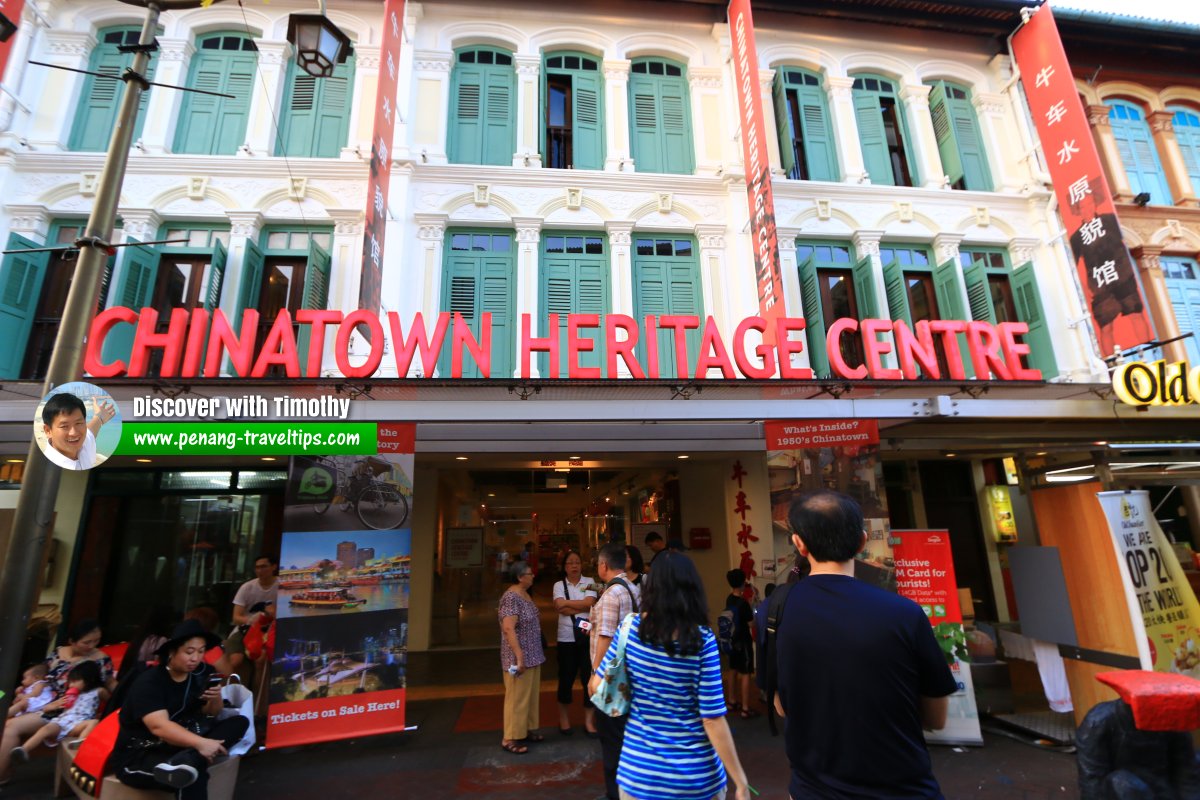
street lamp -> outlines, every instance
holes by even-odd
[[[327,18],[322,0],[320,14],[290,14],[286,40],[296,48],[296,62],[305,73],[316,78],[331,77],[337,64],[344,63],[352,51],[352,43],[348,36]]]

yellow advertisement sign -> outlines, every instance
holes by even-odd
[[[1200,679],[1200,606],[1169,542],[1154,518],[1146,491],[1110,491],[1097,494],[1108,521],[1120,570],[1124,579],[1127,601],[1144,669],[1181,674]]]
[[[1168,363],[1163,359],[1151,363],[1133,362],[1122,364],[1113,371],[1112,388],[1123,403],[1136,406],[1155,405],[1177,406],[1200,402],[1200,366],[1193,367],[1186,361]]]
[[[1018,538],[1010,491],[1009,487],[1004,485],[990,485],[985,487],[988,505],[993,526],[993,531],[996,541],[1002,543],[1009,543],[1016,542]]]

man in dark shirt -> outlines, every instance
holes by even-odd
[[[731,589],[725,607],[732,617],[732,630],[727,652],[723,653],[725,660],[724,686],[726,698],[731,710],[738,711],[744,719],[759,715],[750,707],[750,693],[751,679],[754,672],[754,652],[751,625],[754,616],[752,608],[742,594],[747,579],[743,570],[734,568],[727,573],[727,581]]]
[[[958,688],[927,619],[918,604],[853,578],[853,559],[866,542],[861,509],[851,497],[824,489],[796,499],[789,512],[793,543],[811,565],[811,575],[790,589],[777,635],[778,690],[775,709],[786,718],[785,741],[792,772],[789,788],[792,798],[941,798],[921,729],[937,730],[945,726],[949,696]]]

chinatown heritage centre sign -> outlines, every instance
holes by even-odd
[[[404,321],[396,312],[317,310],[280,311],[260,342],[258,310],[246,309],[237,326],[220,310],[175,308],[164,323],[153,308],[112,307],[98,314],[91,324],[83,367],[91,377],[217,378],[226,359],[237,376],[262,379],[277,367],[289,378],[320,378],[335,373],[346,378],[369,378],[379,370],[385,355],[394,360],[395,374],[406,377],[416,365],[424,376],[433,377],[439,361],[448,356],[450,379],[462,378],[465,363],[472,362],[483,378],[513,378],[492,373],[493,334],[491,313],[481,313],[478,326],[469,324],[460,314],[440,313],[427,322],[421,312]],[[772,322],[758,315],[744,318],[728,342],[712,317],[676,315],[648,316],[641,320],[622,314],[548,315],[549,336],[535,336],[531,314],[521,314],[518,341],[519,378],[530,378],[533,359],[545,354],[551,375],[560,375],[562,365],[572,380],[615,379],[626,371],[631,379],[660,379],[665,364],[674,364],[673,378],[705,378],[714,370],[723,378],[812,380],[812,370],[793,363],[805,350],[805,318],[780,316]],[[1031,349],[1021,338],[1029,332],[1026,323],[949,320],[921,321],[910,327],[904,320],[841,318],[830,324],[826,337],[828,358],[834,377],[850,380],[966,380],[963,358],[970,358],[976,376],[992,376],[998,380],[1041,381],[1042,373],[1023,364]],[[133,326],[132,346],[126,358],[104,356],[105,339],[119,326]],[[864,357],[861,365],[850,365],[843,356],[843,336],[857,339]],[[308,347],[302,363],[299,341],[324,342],[332,334],[334,365],[324,364],[325,347]],[[351,359],[351,338],[356,329],[367,329],[368,354]],[[660,347],[661,332],[672,333],[674,348]],[[689,351],[689,332],[700,345]],[[600,365],[584,365],[585,355]]]

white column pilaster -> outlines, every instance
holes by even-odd
[[[514,59],[517,76],[517,134],[516,138],[517,148],[513,156],[513,166],[519,167],[540,168],[542,164],[539,143],[539,98],[541,62],[541,55],[515,55]]]
[[[633,317],[634,305],[633,301],[631,252],[633,221],[609,221],[604,224],[608,234],[610,258],[610,274],[612,278],[610,288],[612,313]],[[627,378],[631,376],[629,371],[623,360],[618,360],[617,378]]]
[[[720,130],[722,71],[720,67],[691,67],[687,70],[692,121],[695,174],[700,175],[715,176],[721,168],[722,154]]]
[[[363,158],[369,160],[374,132],[374,118],[380,66],[381,46],[355,45],[355,69],[348,141],[343,143],[342,156],[346,158]],[[407,142],[407,130],[402,129],[401,120],[409,119],[407,113],[401,114],[401,102],[397,99],[397,108],[393,109],[396,125],[394,143]],[[406,51],[412,49],[401,47],[402,61]],[[412,55],[409,51],[408,57],[411,62]],[[389,149],[394,145],[389,142]]]
[[[985,151],[993,184],[989,189],[996,188],[1006,192],[1018,192],[1023,183],[1010,166],[1019,163],[1021,154],[1005,134],[1005,112],[1007,101],[1005,95],[999,93],[977,92],[972,95],[972,101],[980,127]]]
[[[16,233],[42,244],[46,244],[51,220],[51,214],[46,206],[38,204],[8,204],[3,206],[3,216],[7,218],[8,224],[7,233]],[[7,242],[7,234],[2,239]]]
[[[365,212],[361,209],[349,208],[345,209],[325,209],[334,223],[334,230],[331,246],[331,279],[329,308],[347,311],[359,308],[358,296],[361,278],[363,242],[365,222]],[[327,329],[323,349],[323,374],[336,374],[334,347],[336,340],[334,331]],[[359,357],[364,357],[369,353],[365,340],[356,334],[351,337],[350,354]],[[395,361],[385,357],[379,368],[379,377],[395,377]],[[390,310],[386,301],[389,293],[389,270],[384,269],[382,292],[384,310]]]
[[[885,231],[879,230],[859,230],[851,236],[856,255],[860,260],[864,255],[871,258],[873,280],[878,307],[876,308],[877,318],[890,319],[890,310],[888,306],[885,282],[884,283],[880,253],[880,243]],[[896,367],[894,351],[883,356],[884,367]],[[889,332],[884,335],[884,340],[894,344],[893,333]],[[862,298],[858,298],[860,315],[865,316],[862,307]]]
[[[38,102],[32,108],[31,124],[26,139],[33,149],[65,150],[68,142],[78,106],[79,97],[86,75],[61,69],[39,68],[45,71],[41,92],[41,98],[55,98],[57,102]],[[90,53],[97,43],[92,34],[58,30],[48,30],[44,39],[40,60],[60,66],[80,70],[87,69]]]
[[[146,109],[146,118],[140,139],[145,152],[149,154],[164,154],[172,151],[178,116],[184,93],[177,90],[151,87]],[[160,51],[156,56],[156,68],[154,80],[159,83],[176,86],[185,86],[189,65],[196,49],[189,39],[158,37]]]
[[[943,188],[947,186],[945,171],[941,163],[929,105],[928,97],[932,87],[924,84],[906,84],[901,87],[900,95],[905,107],[916,170],[919,174],[919,185],[929,188]]]
[[[857,184],[864,182],[865,168],[854,109],[852,91],[853,79],[846,76],[826,75],[825,86],[832,118],[832,126],[837,142],[837,149],[842,182]]]
[[[449,119],[452,52],[417,50],[413,52],[413,70],[415,90],[408,112],[411,123],[409,127],[412,156],[415,163],[447,164],[447,140]]]
[[[26,4],[23,9],[15,39],[10,50],[6,74],[0,75],[4,80],[0,85],[0,134],[11,132],[16,110],[19,106],[27,115],[31,110],[18,100],[28,67],[27,63],[34,40],[40,27],[37,16],[30,4]]]
[[[542,321],[539,306],[539,290],[538,259],[542,219],[534,217],[514,217],[513,222],[516,232],[517,247],[517,306],[514,324],[516,351],[516,359],[513,377],[519,377],[521,370],[520,358],[521,354],[520,342],[522,314],[530,315],[532,335],[540,335]],[[531,356],[529,368],[531,378],[540,377],[537,358]]]
[[[232,210],[225,213],[230,223],[230,236],[225,276],[220,308],[231,322],[236,322],[238,312],[237,299],[241,293],[243,281],[249,277],[244,274],[244,263],[248,240],[257,244],[264,222],[263,214],[256,210]]]
[[[258,57],[257,75],[252,93],[248,123],[245,137],[248,150],[239,150],[238,154],[257,157],[274,156],[277,150],[277,134],[276,119],[282,124],[282,103],[288,67],[292,49],[290,43],[283,41],[257,39]]]
[[[955,270],[957,271],[960,302],[965,314],[965,319],[969,321],[971,317],[971,308],[966,289],[962,266],[959,257],[960,246],[965,236],[959,233],[941,232],[934,235],[933,242],[936,260],[936,264],[941,265],[948,261],[953,261]]]
[[[627,60],[605,60],[603,64],[606,97],[605,116],[606,158],[605,171],[634,171],[629,141],[628,94],[628,84],[631,62]]]
[[[437,315],[441,310],[441,284],[444,240],[448,219],[446,214],[419,214],[413,214],[413,221],[417,228],[417,238],[419,242],[421,263],[419,274],[424,276],[423,296],[421,302],[421,309],[428,328],[436,322]],[[422,365],[418,357],[414,359],[407,377],[424,377]]]

